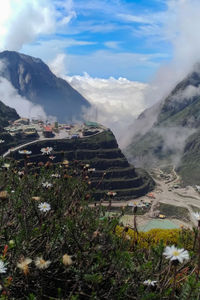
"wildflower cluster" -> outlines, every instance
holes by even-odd
[[[11,160],[9,169],[2,168],[0,174],[0,182],[4,190],[0,192],[0,276],[0,295],[6,299],[49,299],[173,299],[185,299],[186,290],[191,299],[198,299],[199,287],[198,266],[198,231],[185,230],[185,229],[144,233],[119,226],[120,216],[108,216],[105,209],[100,203],[95,206],[90,206],[91,194],[88,183],[90,174],[96,171],[85,165],[80,169],[77,168],[77,163],[72,163],[65,160],[59,165],[45,166],[33,168],[28,167],[20,169],[16,163]],[[108,194],[108,201],[117,193],[111,190]]]

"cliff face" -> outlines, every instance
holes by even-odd
[[[8,80],[17,90],[20,95],[25,97],[33,103],[41,105],[48,116],[49,115],[56,116],[59,122],[62,122],[74,119],[80,120],[82,115],[82,108],[90,106],[89,102],[79,93],[74,89],[64,80],[55,76],[50,70],[48,66],[41,60],[30,56],[11,51],[5,51],[0,54],[0,59],[3,63],[3,67],[0,70],[0,75]]]
[[[145,171],[136,169],[130,165],[125,157],[119,148],[115,138],[111,131],[107,130],[95,136],[88,137],[88,138],[64,140],[57,140],[39,141],[29,146],[25,149],[31,150],[32,154],[30,157],[30,161],[37,164],[42,161],[42,162],[46,163],[48,159],[45,155],[42,156],[40,149],[48,146],[53,148],[55,158],[54,162],[59,163],[66,159],[71,162],[78,161],[83,164],[90,164],[90,167],[96,169],[91,178],[91,187],[95,189],[94,196],[97,199],[103,198],[108,191],[116,191],[117,193],[116,199],[126,199],[135,198],[143,195],[153,188],[154,183],[150,176]],[[23,166],[22,156],[16,151],[13,155],[15,159],[20,160]]]

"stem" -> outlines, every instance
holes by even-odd
[[[177,267],[178,266],[174,265],[174,272],[173,283],[172,298],[173,299],[175,299],[175,295],[176,285],[176,281]]]
[[[197,276],[197,281],[199,277],[200,267],[200,221],[198,221],[198,236],[197,234],[198,238],[198,261]]]

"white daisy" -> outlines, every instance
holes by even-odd
[[[48,188],[52,187],[52,184],[48,182],[43,182],[42,185],[44,188]]]
[[[5,140],[1,139],[0,140],[0,144],[5,142]]]
[[[200,213],[198,212],[194,212],[196,213],[192,213],[196,220],[199,221],[200,221]]]
[[[50,204],[47,203],[47,202],[43,202],[39,204],[38,207],[40,210],[40,211],[45,212],[49,211],[51,208]]]
[[[40,150],[42,153],[42,155],[49,154],[52,152],[53,148],[51,147],[47,147],[45,148],[41,148],[41,150]]]
[[[10,168],[10,164],[6,163],[4,163],[4,165],[2,167],[7,169]]]
[[[31,264],[32,260],[33,259],[27,258],[23,259],[21,259],[21,260],[17,265],[17,267],[23,271],[26,276],[29,272],[29,266],[27,265]]]
[[[96,169],[94,168],[90,168],[89,167],[88,172],[95,172]]]
[[[37,257],[35,260],[35,264],[38,269],[47,269],[49,266],[51,262],[52,261],[45,261],[42,256],[41,257]]]
[[[49,156],[49,160],[50,158],[52,161],[57,157],[53,156]]]
[[[173,244],[172,246],[168,246],[166,247],[164,253],[163,251],[163,255],[167,258],[165,259],[168,259],[172,261],[177,260],[181,263],[185,260],[189,260],[189,254],[187,250],[181,249],[176,248]]]
[[[24,175],[24,171],[18,171],[18,175],[20,176]]]
[[[7,269],[4,262],[1,260],[0,261],[0,274],[5,273],[6,273]]]
[[[18,152],[19,154],[30,155],[32,152],[33,151],[25,150],[19,150]]]
[[[52,174],[51,177],[58,178],[60,178],[60,175],[56,173],[57,174]]]
[[[108,192],[107,193],[108,196],[113,196],[113,197],[117,195],[117,193],[115,192],[110,191]]]
[[[143,283],[144,285],[151,286],[155,286],[157,282],[158,281],[153,281],[149,279],[147,281],[146,279]]]

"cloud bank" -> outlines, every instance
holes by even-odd
[[[9,81],[5,78],[1,76],[0,77],[0,101],[1,101],[8,106],[14,108],[21,117],[35,118],[39,118],[43,120],[47,120],[47,116],[43,108],[39,105],[34,104],[30,101],[26,99],[26,98],[19,95],[17,91]],[[2,60],[0,60],[0,71],[3,71],[6,67],[6,61]]]
[[[38,36],[43,35],[49,35],[59,31],[60,27],[61,28],[70,22],[72,18],[76,16],[71,0],[65,1],[35,0],[7,0],[5,1],[1,1],[0,8],[0,49],[3,50],[7,49],[12,50],[20,50],[24,44],[27,44],[35,40]],[[56,9],[59,7],[59,10]]]
[[[86,72],[83,76],[68,76],[64,78],[87,99],[88,99],[92,106],[89,110],[85,111],[84,112],[85,119],[96,121],[103,124],[108,127],[112,129],[116,135],[119,140],[122,134],[123,135],[127,128],[133,121],[143,110],[147,105],[144,95],[148,88],[149,88],[148,84],[130,81],[125,78],[120,78],[116,79],[112,77],[107,79],[97,78],[90,77]]]
[[[21,117],[38,118],[43,119],[41,120],[46,120],[47,118],[46,114],[41,106],[33,104],[33,103],[29,101],[25,98],[20,96],[17,92],[17,91],[11,84],[8,80],[2,77],[0,77],[0,99],[2,102],[10,107],[14,108]]]

